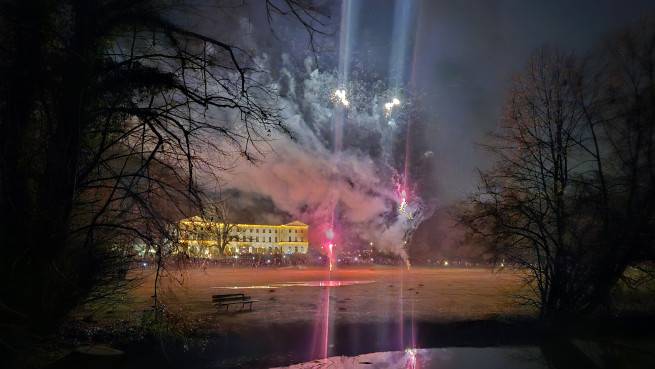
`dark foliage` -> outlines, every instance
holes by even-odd
[[[101,298],[117,288],[128,287],[133,282],[126,278],[135,243],[146,244],[162,256],[162,247],[175,244],[170,225],[190,209],[200,209],[202,194],[197,181],[199,173],[213,174],[222,167],[205,159],[207,153],[222,155],[237,153],[250,159],[252,151],[274,131],[286,132],[274,103],[276,92],[267,86],[253,60],[239,47],[182,27],[171,20],[170,11],[186,5],[175,0],[79,0],[59,1],[37,0],[7,1],[0,4],[0,211],[4,218],[0,225],[0,286],[0,347],[15,352],[29,346],[33,340],[51,332],[72,309],[88,299]],[[304,2],[289,0],[263,2],[271,16],[290,14],[301,22],[313,37],[319,14]]]

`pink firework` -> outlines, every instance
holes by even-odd
[[[412,213],[409,208],[409,191],[406,184],[406,180],[404,178],[396,183],[395,188],[395,193],[399,203],[398,212],[402,214],[408,218],[408,219],[412,219]]]
[[[328,245],[328,254],[329,266],[329,270],[332,271],[333,269],[333,247],[334,247],[333,243],[330,242]]]
[[[333,269],[334,251],[333,253],[334,246],[334,242],[335,234],[333,228],[334,227],[329,227],[325,232],[326,240],[327,238],[327,243],[326,248],[329,265],[329,270],[332,271]]]

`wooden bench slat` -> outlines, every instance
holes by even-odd
[[[213,299],[212,301],[216,302],[227,301],[242,300],[246,300],[250,298],[251,297],[245,296],[241,297],[228,297],[220,299]]]
[[[234,294],[222,294],[212,295],[212,298],[223,298],[230,297],[245,296],[245,294],[241,293],[236,293]]]

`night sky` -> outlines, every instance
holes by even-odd
[[[434,169],[438,173],[439,193],[447,201],[459,198],[476,183],[475,168],[485,166],[487,154],[476,147],[475,142],[480,142],[486,132],[493,130],[497,124],[507,89],[514,74],[521,71],[536,48],[550,46],[581,54],[596,46],[612,30],[619,29],[655,11],[655,1],[613,1],[607,0],[577,1],[423,1],[417,47],[417,87],[429,96],[430,104],[426,105],[433,118],[429,125],[429,139],[436,157]]]

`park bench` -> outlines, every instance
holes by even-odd
[[[212,302],[219,310],[224,306],[226,311],[229,310],[229,305],[241,305],[241,309],[244,309],[246,304],[248,304],[251,311],[252,309],[252,304],[260,300],[255,300],[250,297],[242,293],[235,293],[233,294],[221,294],[212,296]]]

